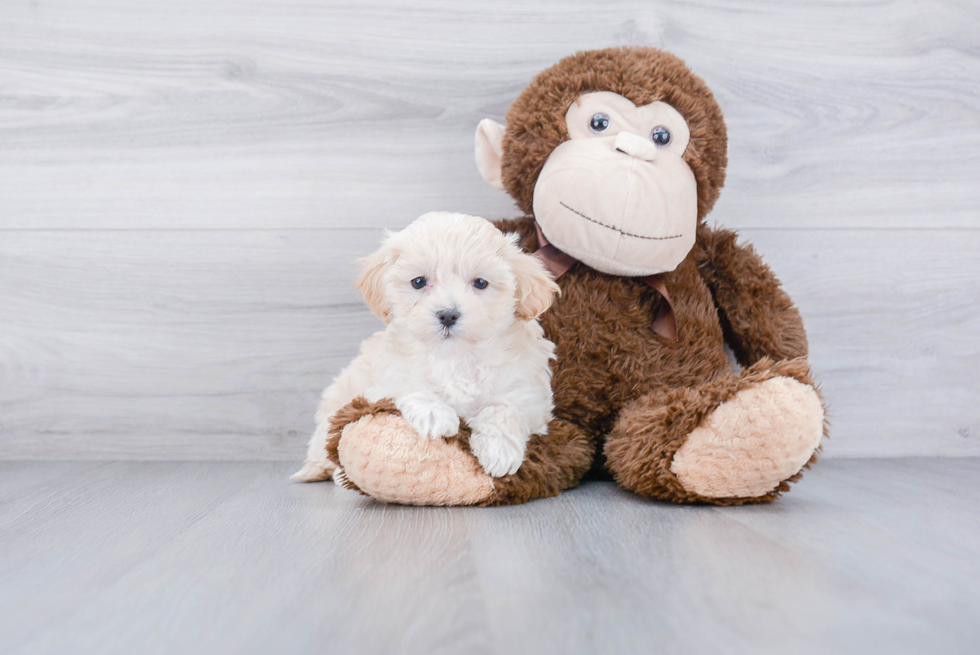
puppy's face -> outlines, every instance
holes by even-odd
[[[364,269],[358,285],[364,292],[367,303],[380,318],[404,329],[422,341],[460,340],[478,342],[498,334],[517,320],[530,320],[546,310],[558,288],[537,259],[520,251],[513,236],[506,236],[485,219],[458,214],[431,213],[422,216],[402,231],[389,237],[380,251],[363,261]]]

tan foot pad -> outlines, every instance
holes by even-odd
[[[674,456],[671,469],[686,490],[708,498],[751,498],[763,496],[800,471],[818,446],[823,432],[824,410],[815,389],[790,378],[776,377],[744,389],[727,402],[723,403],[695,429]]]
[[[494,490],[492,478],[485,473],[475,458],[456,444],[445,440],[421,437],[401,416],[392,414],[367,415],[344,427],[338,447],[338,455],[347,478],[366,494],[386,502],[414,505],[473,505],[488,499]]]

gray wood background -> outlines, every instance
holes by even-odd
[[[377,324],[351,287],[352,261],[375,247],[382,227],[398,228],[426,210],[449,209],[492,217],[517,215],[508,197],[482,184],[472,160],[472,133],[480,117],[502,118],[510,102],[535,73],[575,50],[622,44],[658,45],[679,54],[712,86],[726,114],[731,138],[728,184],[710,220],[736,228],[766,256],[800,305],[811,336],[813,363],[832,408],[833,438],[826,446],[828,456],[979,455],[980,448],[980,5],[974,2],[602,2],[376,2],[184,0],[6,0],[0,4],[0,459],[301,459],[317,394]]]

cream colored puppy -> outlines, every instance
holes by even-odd
[[[389,325],[363,342],[360,354],[324,392],[316,416],[317,427],[309,444],[306,464],[292,479],[309,482],[330,479],[335,467],[326,457],[326,442],[331,417],[351,400],[363,394],[370,402],[391,397],[404,417],[424,438],[454,437],[463,417],[472,430],[470,449],[488,474],[495,477],[515,473],[522,463],[530,434],[545,434],[553,410],[549,360],[554,357],[554,345],[546,339],[536,318],[549,307],[558,288],[538,259],[519,250],[516,235],[505,235],[485,219],[461,214],[436,212],[425,214],[398,233],[389,234],[378,252],[361,261],[362,271],[357,283],[370,309]]]

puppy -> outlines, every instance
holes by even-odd
[[[335,468],[325,455],[330,420],[334,413],[359,395],[373,401],[391,397],[405,420],[427,439],[456,436],[462,417],[471,428],[470,449],[489,476],[498,477],[516,472],[523,462],[527,442],[531,434],[545,434],[553,410],[549,360],[554,357],[554,345],[546,339],[536,318],[549,307],[558,288],[541,262],[518,248],[516,235],[505,235],[485,219],[461,214],[436,212],[425,214],[398,233],[389,234],[378,252],[360,261],[362,270],[356,286],[362,290],[367,305],[388,327],[363,342],[360,354],[324,392],[316,416],[317,427],[310,441],[305,465],[292,479],[308,482],[330,479]]]

